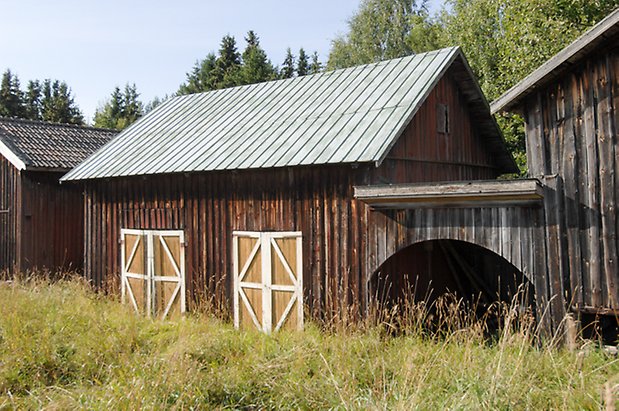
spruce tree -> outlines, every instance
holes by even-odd
[[[123,93],[118,86],[114,88],[109,100],[101,107],[96,110],[94,118],[94,125],[98,127],[122,130],[130,125],[143,115],[144,111],[143,104],[138,100],[139,95],[135,84],[130,85],[126,84]]]
[[[276,70],[268,59],[265,51],[260,46],[258,37],[253,31],[249,31],[247,37],[245,38],[247,45],[242,56],[243,61],[239,78],[239,84],[250,84],[262,82],[274,79],[276,76]]]
[[[214,78],[214,84],[216,89],[229,87],[237,85],[241,63],[240,56],[236,47],[236,41],[234,37],[226,34],[222,39],[218,57],[215,63]]]
[[[310,66],[309,65],[308,58],[303,48],[302,47],[299,51],[299,55],[297,61],[297,75],[299,76],[303,76],[309,73]]]
[[[125,87],[123,98],[123,110],[121,123],[119,124],[120,128],[124,128],[136,121],[143,113],[143,104],[138,100],[139,95],[135,83],[131,85],[127,84]]]
[[[25,112],[22,93],[20,90],[20,84],[17,75],[13,75],[8,68],[3,74],[0,86],[0,116],[7,117],[23,117]]]
[[[311,74],[315,74],[321,72],[323,68],[322,64],[319,60],[318,53],[315,51],[312,55],[311,59],[312,59],[309,70]]]
[[[70,90],[67,84],[58,80],[45,79],[42,85],[41,108],[41,120],[60,123],[83,124],[83,117],[78,107],[76,106]]]
[[[284,79],[293,77],[295,72],[295,59],[292,53],[290,48],[287,48],[286,56],[282,65],[280,72],[280,78]]]
[[[42,116],[41,112],[42,110],[42,104],[41,100],[42,94],[42,90],[41,83],[37,80],[28,82],[27,90],[24,95],[25,117],[31,120],[41,120]]]
[[[217,56],[213,53],[209,53],[206,58],[201,61],[196,62],[191,72],[192,73],[187,73],[187,81],[180,86],[178,93],[183,95],[197,93],[212,90],[216,88],[215,79],[215,72]]]

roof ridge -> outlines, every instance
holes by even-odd
[[[185,98],[189,96],[207,95],[208,94],[222,92],[226,90],[228,91],[254,87],[268,83],[278,83],[298,81],[326,75],[330,76],[338,72],[346,70],[359,70],[367,68],[370,66],[377,66],[381,64],[392,63],[396,61],[400,61],[407,58],[412,58],[422,56],[435,54],[443,52],[450,52],[456,49],[460,49],[460,46],[450,46],[439,49],[420,53],[415,53],[391,59],[387,59],[374,62],[329,70],[311,74],[307,74],[303,76],[298,76],[289,78],[268,80],[260,82],[217,89],[187,94],[178,95],[170,99],[171,100]]]
[[[65,128],[71,128],[84,130],[103,131],[118,133],[121,131],[119,130],[108,128],[96,127],[88,125],[83,125],[67,123],[54,122],[42,120],[36,120],[28,119],[17,117],[0,117],[0,122],[22,123],[33,124],[38,124],[48,126],[58,127]]]

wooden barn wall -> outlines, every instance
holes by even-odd
[[[61,269],[82,271],[83,263],[83,251],[84,215],[82,193],[81,188],[75,185],[65,184],[59,185],[59,179],[63,173],[40,172],[28,171],[22,173],[23,206],[21,229],[22,240],[21,245],[21,270],[27,270],[48,268],[53,270]]]
[[[377,174],[378,178],[376,182],[395,183],[445,181],[491,179],[496,178],[500,173],[496,168],[491,154],[485,148],[475,129],[467,103],[452,75],[448,72],[437,84],[406,129],[402,136],[390,151]],[[438,104],[447,105],[449,113],[449,129],[447,133],[439,132],[437,114]]]
[[[119,242],[120,228],[152,229],[184,229],[186,242],[187,286],[189,304],[211,298],[227,306],[232,288],[232,234],[233,230],[254,231],[301,231],[303,235],[303,249],[305,296],[308,307],[314,312],[321,312],[328,316],[346,311],[346,307],[362,308],[365,293],[362,266],[366,258],[366,236],[363,229],[366,225],[368,210],[364,205],[352,199],[352,186],[363,178],[360,169],[354,170],[350,166],[227,173],[209,173],[130,178],[91,182],[86,189],[86,227],[85,274],[94,284],[109,289],[117,289],[119,277]]]
[[[542,180],[546,186],[546,201],[548,272],[557,290],[563,289],[569,304],[574,307],[619,309],[619,268],[618,263],[619,245],[617,239],[619,224],[616,207],[619,200],[619,173],[617,167],[619,151],[618,127],[619,123],[619,50],[615,47],[593,56],[550,85],[528,97],[525,106],[529,174]]]
[[[0,213],[0,271],[13,270],[17,265],[19,259],[18,252],[18,245],[19,219],[21,184],[20,173],[11,163],[2,156],[0,156],[0,210],[4,211]]]

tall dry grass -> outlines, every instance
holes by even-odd
[[[419,303],[373,314],[364,324],[332,325],[327,329],[310,322],[303,333],[282,332],[269,337],[253,331],[238,331],[209,313],[191,314],[178,321],[154,321],[134,315],[113,298],[95,294],[79,279],[54,280],[20,280],[0,285],[0,408],[96,409],[215,409],[330,409],[600,409],[604,384],[618,383],[619,363],[591,343],[576,353],[536,341],[536,324],[514,303],[494,307],[500,320],[495,333],[488,333],[487,322],[459,300],[447,296],[431,307]]]

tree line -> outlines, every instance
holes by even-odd
[[[334,38],[326,65],[321,62],[316,51],[309,56],[302,47],[295,57],[289,47],[280,66],[274,65],[261,46],[258,35],[253,31],[246,33],[244,50],[239,52],[235,37],[226,34],[221,40],[219,50],[208,54],[194,64],[174,95],[188,94],[298,76],[394,58],[456,45],[462,48],[488,100],[496,98],[576,38],[619,6],[619,0],[445,0],[440,11],[432,14],[428,11],[428,0],[361,0],[359,7],[348,22],[347,32]],[[83,118],[66,83],[56,80],[30,81],[25,91],[20,90],[18,78],[7,69],[3,76],[0,92],[0,116],[12,116],[62,122],[83,123]],[[123,89],[116,87],[104,105],[96,109],[94,126],[122,129],[167,98],[156,98],[147,104],[140,102],[136,86],[127,84]],[[526,166],[523,120],[516,115],[501,115],[497,119],[510,149],[524,173]]]
[[[242,53],[238,52],[236,40],[233,36],[227,35],[222,38],[217,54],[209,53],[204,59],[197,61],[192,69],[187,75],[186,81],[180,86],[177,94],[188,94],[250,84],[279,79],[283,79],[321,72],[323,68],[316,51],[309,57],[303,48],[299,49],[298,56],[294,56],[289,47],[286,52],[285,58],[280,68],[273,64],[260,44],[259,38],[254,31],[249,31],[245,39],[246,45]]]
[[[49,79],[41,80],[32,80],[27,83],[26,91],[21,89],[19,77],[7,69],[2,76],[2,80],[0,84],[0,117],[14,117],[35,120],[41,120],[62,123],[83,124],[83,116],[76,104],[68,85],[63,81]]]

